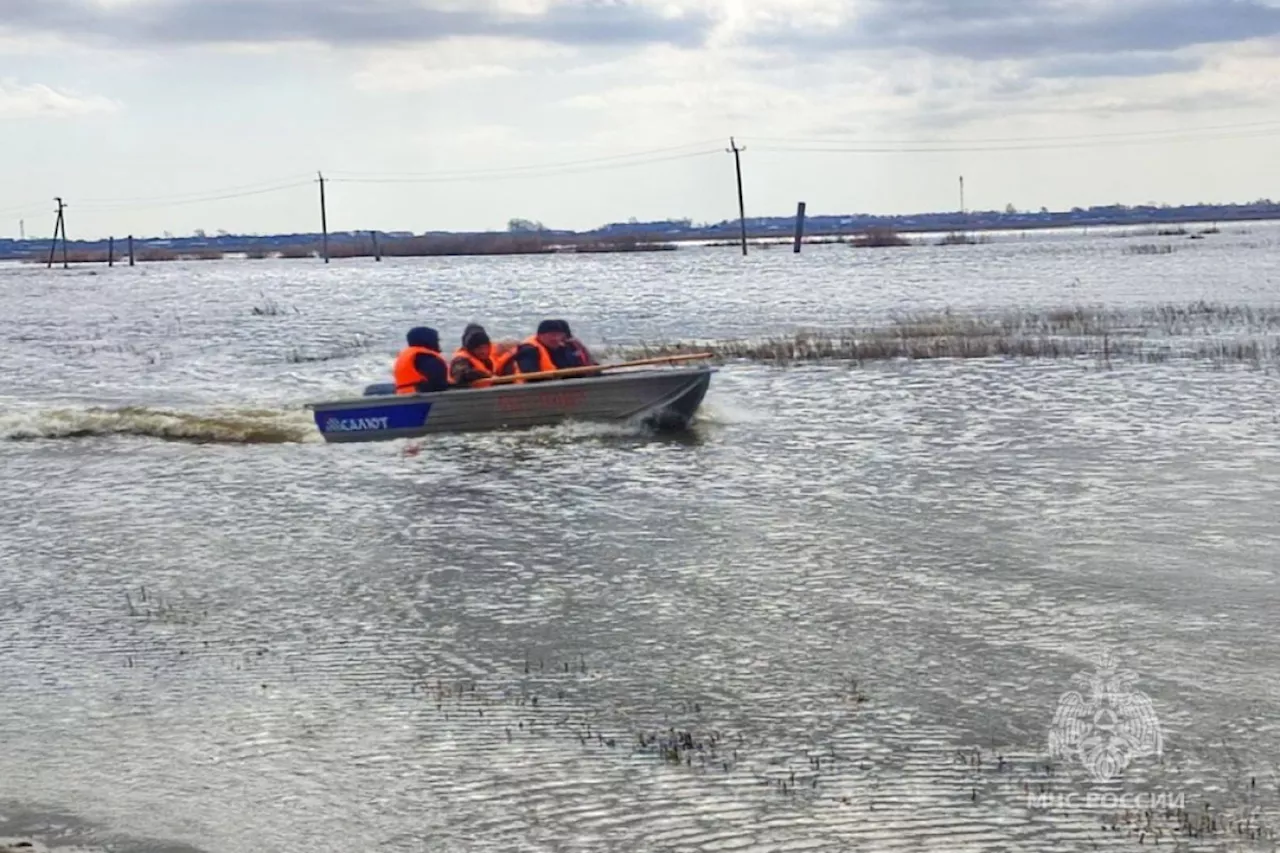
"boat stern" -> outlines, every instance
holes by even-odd
[[[426,426],[434,401],[406,397],[395,403],[369,401],[362,403],[343,402],[314,404],[312,408],[315,424],[327,442],[342,442],[380,440],[420,434]]]

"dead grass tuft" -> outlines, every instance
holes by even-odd
[[[818,361],[875,361],[910,359],[1015,357],[1020,358],[1070,358],[1095,357],[1102,361],[1121,360],[1160,362],[1178,359],[1205,359],[1220,363],[1238,362],[1256,365],[1280,362],[1280,308],[1220,305],[1201,302],[1188,305],[1161,305],[1126,311],[1078,307],[1026,313],[904,315],[883,325],[860,328],[799,330],[792,334],[749,339],[643,344],[619,350],[621,358],[642,358],[710,351],[720,358],[783,364]]]

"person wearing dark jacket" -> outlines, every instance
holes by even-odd
[[[565,347],[570,353],[568,360],[572,361],[574,366],[593,366],[598,364],[584,344],[573,336],[570,326],[564,319],[554,321],[561,327],[565,335]],[[587,375],[600,375],[598,374],[583,374]]]
[[[450,383],[457,387],[484,387],[489,385],[494,373],[491,342],[484,328],[478,324],[469,324],[464,331],[462,339],[462,347],[454,353],[450,365]]]
[[[449,366],[440,352],[438,332],[432,328],[423,326],[411,328],[406,337],[407,346],[399,353],[394,364],[393,373],[397,394],[427,393],[445,390],[449,387]]]
[[[511,354],[502,357],[497,372],[501,375],[536,373],[577,366],[572,353],[566,348],[563,327],[557,320],[543,320],[538,326],[536,334],[525,340]]]

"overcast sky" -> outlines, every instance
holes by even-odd
[[[0,236],[49,234],[55,195],[66,197],[69,237],[227,230],[238,233],[318,231],[317,169],[326,174],[330,229],[447,230],[503,228],[511,216],[539,220],[552,227],[588,228],[611,221],[681,217],[715,222],[737,216],[730,134],[748,149],[742,154],[748,215],[786,215],[803,199],[812,213],[928,211],[958,209],[958,176],[965,175],[967,207],[1054,209],[1112,203],[1241,201],[1280,196],[1280,0],[458,0],[0,0]]]

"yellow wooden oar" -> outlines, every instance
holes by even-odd
[[[499,377],[483,380],[483,385],[478,384],[474,387],[490,387],[495,385],[508,384],[535,379],[550,379],[592,374],[607,370],[683,361],[707,359],[714,357],[714,353],[700,353],[698,354],[676,355],[651,358],[619,363],[578,367]]]

